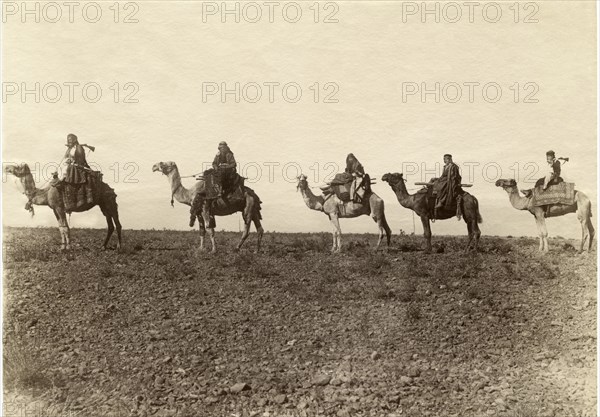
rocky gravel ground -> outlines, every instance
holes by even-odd
[[[103,230],[74,230],[75,249],[66,255],[58,250],[58,231],[41,229],[5,229],[4,264],[4,416],[24,416],[27,411],[46,416],[439,416],[596,417],[596,253],[577,255],[573,241],[552,238],[550,254],[537,254],[537,239],[483,237],[480,254],[463,254],[464,237],[436,237],[435,254],[422,253],[420,236],[395,236],[392,249],[374,253],[374,235],[345,235],[345,253],[329,255],[330,234],[267,234],[260,254],[247,251],[233,252],[238,233],[218,233],[219,255],[197,253],[197,232],[151,231],[125,231],[125,250],[100,252]]]

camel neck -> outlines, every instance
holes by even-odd
[[[392,189],[396,195],[398,200],[403,207],[410,208],[412,205],[412,199],[413,195],[410,195],[407,190],[403,179],[396,184],[392,185]]]
[[[48,186],[44,189],[38,189],[35,184],[35,181],[32,174],[31,173],[19,178],[19,180],[23,189],[23,192],[32,203],[36,205],[48,205],[47,196]]]
[[[324,203],[324,198],[321,196],[315,196],[310,189],[308,185],[306,187],[301,189],[301,192],[306,205],[312,210],[323,211],[324,209],[323,205]]]
[[[509,192],[509,199],[513,207],[519,210],[527,210],[529,206],[530,199],[519,195],[519,192],[517,187],[513,187]]]
[[[180,175],[178,171],[179,170],[175,170],[168,174],[168,176],[171,186],[171,192],[174,199],[181,203],[186,204],[191,204],[191,199],[189,190],[184,187],[182,183]]]

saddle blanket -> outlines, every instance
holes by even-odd
[[[84,171],[81,175],[86,179],[84,183],[66,183],[62,192],[63,200],[66,212],[69,213],[79,209],[92,206],[99,203],[102,184],[102,173],[98,171],[88,172]]]
[[[575,183],[562,182],[558,184],[549,186],[547,190],[543,190],[542,187],[538,187],[534,188],[531,202],[532,206],[543,206],[553,204],[559,204],[570,205],[575,203]]]

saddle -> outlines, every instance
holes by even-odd
[[[336,195],[342,202],[348,202],[361,203],[366,195],[371,191],[371,181],[369,175],[366,174],[362,177],[355,177],[348,173],[336,174],[333,180],[321,189],[326,196]]]
[[[241,176],[237,173],[233,173],[226,175],[222,172],[211,168],[207,170],[203,173],[203,178],[205,182],[205,190],[204,197],[207,199],[227,198],[236,197],[242,198],[244,195],[244,184],[245,178]],[[221,189],[219,186],[221,183]]]
[[[575,203],[575,184],[566,182],[561,180],[557,183],[553,184],[551,183],[546,190],[543,190],[543,181],[542,185],[538,185],[532,189],[524,190],[521,191],[525,197],[531,199],[531,205],[536,207],[554,205],[554,204],[571,205]]]
[[[439,192],[436,182],[437,178],[433,178],[427,183],[418,183],[416,184],[425,186],[416,193],[419,194],[426,194],[428,203],[427,205],[429,212],[429,216],[432,221],[445,218],[438,215],[438,209],[436,208],[438,197],[437,193]],[[446,206],[442,209],[445,211],[449,210],[456,211],[456,216],[460,219],[462,216],[462,207],[461,203],[464,192],[461,187],[461,191],[455,196],[454,201],[450,206]]]
[[[78,178],[77,182],[69,182],[69,177],[63,181],[59,181],[57,172],[53,175],[53,179],[51,185],[57,188],[61,193],[65,209],[67,213],[93,207],[99,202],[102,190],[103,178],[102,172],[96,171],[79,169]]]

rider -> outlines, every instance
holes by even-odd
[[[64,161],[62,165],[62,177],[60,182],[80,184],[86,182],[85,170],[90,168],[87,162],[85,151],[83,147],[88,145],[80,145],[77,136],[71,133],[67,135],[67,149],[63,157]]]
[[[215,184],[218,189],[218,197],[221,197],[225,188],[231,185],[235,177],[236,171],[236,162],[233,153],[225,141],[221,141],[218,146],[218,152],[215,157],[212,164],[215,171]]]
[[[362,165],[354,155],[353,153],[348,153],[346,160],[346,164],[345,173],[352,176],[352,181],[350,189],[350,200],[353,201],[358,185],[358,178],[363,178],[365,174],[364,169]]]
[[[443,158],[445,164],[443,170],[441,177],[437,179],[434,187],[434,191],[437,191],[437,199],[435,209],[438,209],[444,207],[450,207],[456,202],[456,196],[462,192],[461,187],[461,177],[459,167],[454,163],[450,154],[445,154]]]
[[[554,185],[561,182],[560,173],[561,175],[561,162],[557,159],[554,150],[549,150],[551,151],[546,152],[546,161],[548,165],[548,170],[544,179],[543,186],[543,190],[546,190],[550,185]]]

